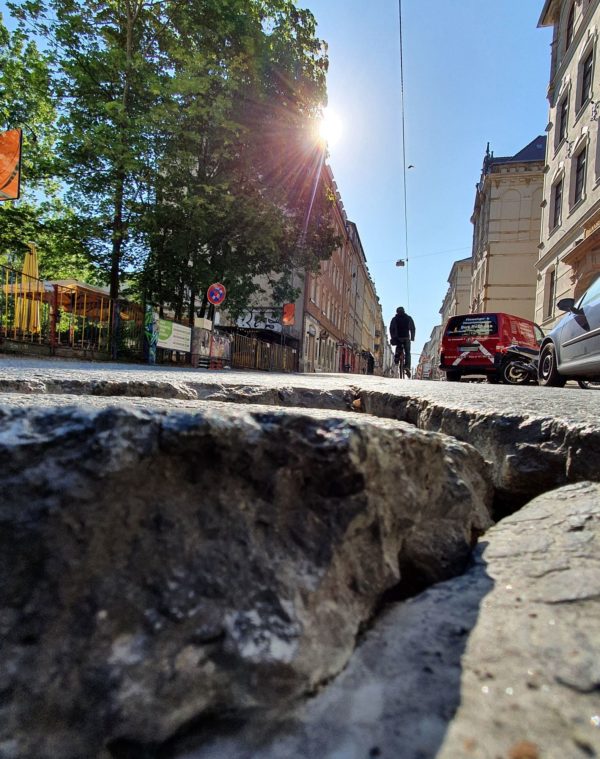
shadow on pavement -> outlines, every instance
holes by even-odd
[[[436,585],[406,601],[390,605],[364,637],[344,672],[311,699],[281,714],[252,714],[245,723],[236,718],[213,718],[203,720],[153,753],[152,759],[291,759],[297,757],[318,757],[322,759],[367,759],[378,756],[399,759],[434,759],[443,743],[450,724],[461,702],[461,660],[478,619],[482,601],[495,584],[488,575],[481,555],[487,543],[483,542],[478,546],[470,566],[462,576]],[[119,759],[140,759],[151,754],[118,753]]]

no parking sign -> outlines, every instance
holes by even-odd
[[[226,298],[226,289],[224,285],[218,282],[210,285],[207,292],[207,298],[210,303],[216,306],[222,305]]]

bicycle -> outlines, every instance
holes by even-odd
[[[406,357],[405,353],[406,349],[405,345],[403,343],[399,343],[396,347],[395,355],[398,359],[398,363],[396,364],[397,374],[397,378],[403,379],[406,373],[407,378],[410,378],[410,370],[405,369],[406,363]]]

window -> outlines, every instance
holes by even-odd
[[[561,220],[563,185],[563,180],[561,179],[558,183],[553,186],[552,193],[552,210],[551,229],[555,228],[560,224]]]
[[[448,322],[446,329],[446,335],[453,337],[486,337],[498,334],[498,329],[497,318],[495,314],[480,316],[472,315],[452,317]]]
[[[540,327],[536,324],[535,323],[534,328],[535,339],[539,346],[543,342],[544,338],[544,333]]]
[[[566,96],[558,106],[558,127],[557,134],[558,138],[557,142],[557,146],[566,138],[568,119],[568,99]]]
[[[592,80],[593,58],[593,50],[591,50],[583,62],[581,69],[581,83],[580,108],[584,106],[592,96]]]
[[[549,274],[548,287],[548,297],[546,307],[546,317],[548,318],[552,317],[555,296],[556,276],[556,270],[552,269]]]
[[[574,34],[575,8],[575,2],[572,2],[567,22],[565,44],[565,51],[569,49],[573,40]]]
[[[578,203],[584,196],[585,186],[586,161],[587,149],[583,149],[576,157],[575,179],[574,204]]]

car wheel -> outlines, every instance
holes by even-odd
[[[447,371],[446,374],[446,378],[448,382],[456,382],[460,380],[460,372],[452,371]]]
[[[556,365],[556,359],[555,348],[553,344],[549,343],[543,347],[540,357],[538,371],[539,384],[545,386],[563,387],[566,382],[566,378],[559,374]]]

